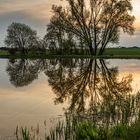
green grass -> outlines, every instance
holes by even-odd
[[[6,51],[0,51],[0,56],[1,58],[6,57],[10,56],[8,55],[10,54]]]
[[[44,55],[31,54],[25,55],[18,54],[14,55],[10,55],[7,51],[0,51],[0,58],[34,58],[32,59],[37,58],[56,58],[60,57],[65,58],[140,58],[140,48],[107,48],[102,56],[98,56],[84,55],[46,55],[48,54]]]
[[[106,49],[104,54],[107,55],[123,56],[140,56],[140,48],[108,48]]]

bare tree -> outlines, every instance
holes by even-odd
[[[60,50],[61,55],[63,53],[70,53],[70,50],[74,48],[75,47],[75,43],[74,38],[75,37],[73,33],[72,32],[68,32],[61,27],[61,20],[58,19],[60,18],[55,18],[55,17],[51,19],[51,23],[49,25],[48,23],[47,29],[47,33],[44,37],[44,39],[48,44],[50,50]],[[57,25],[59,26],[56,26]]]
[[[32,30],[29,26],[24,24],[18,23],[13,22],[8,28],[7,31],[7,36],[5,40],[5,44],[10,47],[13,48],[18,48],[23,52],[21,53],[26,53],[26,49],[28,49],[36,45],[37,41],[37,35],[36,31]]]
[[[119,35],[121,31],[122,31],[131,35],[134,33],[134,29],[133,24],[135,18],[131,14],[132,9],[131,0],[66,0],[68,4],[68,7],[56,6],[53,5],[52,9],[54,14],[50,21],[50,25],[48,27],[52,26],[62,31],[62,30],[66,32],[73,33],[76,40],[80,39],[79,38],[83,40],[85,46],[87,46],[89,50],[91,55],[98,55],[96,54],[102,55],[108,43],[117,43],[119,40]],[[98,47],[99,49],[99,54],[97,51]]]

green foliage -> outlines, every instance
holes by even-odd
[[[111,137],[115,140],[120,139],[120,140],[123,139],[121,140],[127,139],[128,133],[128,129],[126,125],[124,124],[125,125],[119,124],[118,125],[112,128],[111,133],[112,133]]]
[[[73,122],[69,120],[68,124],[65,125],[63,121],[61,123],[61,121],[57,124],[55,129],[51,129],[49,135],[45,135],[44,139],[47,140],[139,140],[140,138],[140,121],[139,118],[136,122],[131,124],[132,125],[126,124],[122,124],[120,123],[114,126],[108,127],[98,126],[92,121],[86,120]],[[16,140],[42,140],[40,136],[39,135],[39,130],[31,128],[32,129],[29,129],[21,127],[20,130],[17,126],[16,133]]]
[[[76,140],[80,140],[78,139],[83,140],[92,140],[90,139],[98,140],[99,138],[99,129],[91,122],[86,121],[84,122],[83,122],[79,124],[78,125],[76,131]]]
[[[122,124],[118,124],[118,125],[108,128],[99,127],[95,125],[94,124],[94,123],[90,121],[91,122],[82,122],[78,125],[76,133],[76,140],[128,140],[132,139],[135,140],[139,140],[140,138],[140,122],[138,119],[138,121],[131,125]]]

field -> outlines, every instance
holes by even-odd
[[[126,56],[140,56],[140,48],[107,48],[105,51],[105,55],[111,55],[120,56],[118,55],[123,56],[121,55]]]
[[[31,54],[24,56],[26,55],[19,55],[21,54],[15,55],[11,55],[6,51],[0,51],[0,58],[10,58],[8,57],[12,58],[10,57],[19,58],[51,58],[49,57],[55,58],[59,57],[78,58],[76,57],[81,58],[79,57],[88,58],[140,58],[140,48],[107,48],[102,56],[98,56],[84,55],[41,55]]]

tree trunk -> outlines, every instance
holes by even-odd
[[[24,56],[27,52],[28,51],[24,49],[26,48],[22,48],[21,51],[21,52]]]
[[[105,47],[101,47],[103,48],[100,48],[99,55],[103,55],[103,53],[105,49]]]
[[[92,43],[90,43],[89,46],[90,54],[92,55],[96,55],[92,45]]]
[[[102,53],[102,48],[100,48],[99,53],[98,55],[102,55],[103,51]]]

